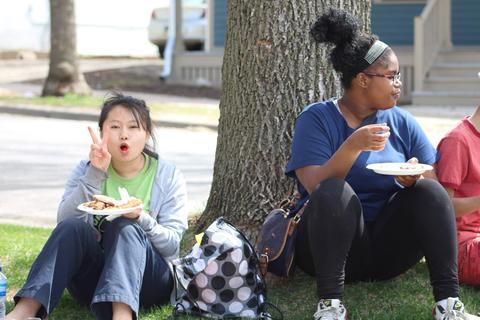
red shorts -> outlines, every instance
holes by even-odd
[[[460,283],[464,284],[473,285],[480,285],[480,237],[476,237],[478,238],[471,239],[464,242],[458,246],[458,267],[459,279]]]

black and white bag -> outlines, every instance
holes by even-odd
[[[189,253],[184,257],[173,261],[175,272],[180,288],[184,290],[179,299],[173,312],[174,316],[185,314],[221,319],[238,317],[260,319],[272,319],[267,310],[265,282],[258,269],[258,258],[254,248],[243,234],[231,224],[222,218],[218,218],[205,231],[200,242],[195,244]]]

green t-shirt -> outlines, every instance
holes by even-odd
[[[104,182],[102,186],[102,194],[109,196],[116,199],[120,199],[120,195],[117,187],[125,187],[130,195],[142,200],[143,204],[143,208],[147,213],[150,208],[150,199],[152,187],[156,176],[158,161],[154,158],[145,154],[143,154],[145,158],[145,163],[143,168],[135,177],[128,179],[122,177],[113,169],[112,165],[109,166],[108,171],[109,176]],[[103,231],[100,227],[103,221],[106,216],[94,216],[94,225],[98,230]]]

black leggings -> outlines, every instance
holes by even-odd
[[[316,277],[318,298],[343,299],[344,282],[382,280],[389,279],[405,272],[425,256],[430,275],[435,302],[450,297],[458,297],[459,291],[457,269],[457,253],[454,211],[448,195],[439,183],[430,179],[418,180],[414,186],[399,191],[393,195],[385,206],[375,222],[364,223],[360,201],[348,183],[340,179],[332,178],[325,181],[311,194],[310,201],[299,224],[296,242],[296,264],[307,273]]]

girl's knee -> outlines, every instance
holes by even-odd
[[[310,199],[314,200],[320,198],[327,196],[331,198],[341,198],[342,194],[346,192],[353,195],[355,193],[349,184],[345,180],[338,178],[333,177],[325,180],[321,182],[310,196]]]
[[[416,193],[420,200],[426,200],[424,201],[432,200],[435,202],[448,203],[451,201],[446,191],[443,187],[438,181],[431,179],[419,179],[415,184],[415,185],[408,189],[406,189],[410,191]]]
[[[357,219],[361,212],[361,204],[356,194],[350,185],[345,180],[337,178],[330,178],[323,181],[310,196],[310,205],[315,213],[312,214],[319,214],[324,218],[330,217],[344,219]]]
[[[431,192],[435,193],[439,191],[444,191],[444,189],[441,184],[437,181],[433,179],[427,179],[429,178],[425,179],[420,179],[414,184],[413,188],[421,190],[424,192]]]
[[[129,234],[142,235],[145,233],[144,232],[140,227],[134,220],[126,218],[120,217],[119,217],[108,223],[106,228],[105,231],[106,233],[110,233]]]
[[[452,202],[445,189],[436,180],[428,179],[422,179],[417,181],[415,185],[405,191],[410,193],[406,200],[407,204],[415,217],[419,217],[426,218],[430,223],[432,220],[439,221],[450,221],[449,223],[455,223],[450,220],[454,219],[455,214]]]
[[[77,232],[85,230],[89,230],[91,229],[89,225],[84,221],[80,219],[76,218],[69,218],[62,221],[58,224],[54,230],[56,232],[67,233]]]
[[[111,221],[111,225],[118,229],[119,231],[124,232],[131,232],[140,230],[140,228],[137,223],[134,220],[126,218],[120,217]]]

